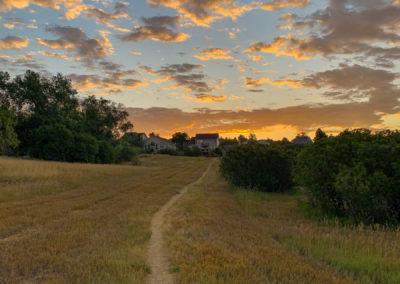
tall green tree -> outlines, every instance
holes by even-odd
[[[320,141],[320,140],[328,137],[324,131],[323,131],[319,128],[318,128],[315,134],[314,141],[315,142]]]
[[[173,141],[176,145],[178,150],[182,151],[185,145],[190,139],[187,133],[183,132],[178,132],[174,134],[173,133],[172,139],[172,143]]]

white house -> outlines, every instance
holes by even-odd
[[[163,138],[158,136],[152,135],[147,139],[145,141],[144,147],[146,151],[157,152],[161,150],[166,149],[176,150],[176,147],[174,143],[169,140]]]
[[[201,149],[202,153],[207,154],[211,153],[212,152],[218,147],[219,147],[219,134],[196,134],[195,141],[195,145]]]

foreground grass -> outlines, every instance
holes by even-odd
[[[203,158],[193,158],[162,156],[150,156],[141,159],[141,166],[92,165],[34,161],[0,158],[0,283],[143,283],[149,269],[145,262],[146,258],[146,246],[150,236],[149,225],[153,214],[183,186],[196,180],[206,168],[210,160]]]
[[[196,187],[180,200],[168,216],[168,226],[166,230],[171,258],[171,271],[176,272],[177,283],[351,283],[355,282],[368,283],[400,283],[399,275],[400,271],[400,233],[361,227],[350,228],[313,221],[304,217],[298,205],[298,200],[305,197],[301,194],[270,194],[240,190],[233,190],[217,175],[217,164],[214,172],[206,178],[206,182]]]

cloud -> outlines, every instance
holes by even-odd
[[[286,27],[300,30],[306,28],[312,30],[304,37],[297,37],[293,34],[286,36],[279,36],[270,43],[262,42],[254,42],[245,52],[265,52],[277,55],[292,56],[299,60],[308,59],[319,54],[329,58],[338,55],[352,55],[354,60],[358,58],[354,55],[360,55],[359,60],[364,61],[369,58],[373,58],[378,65],[389,67],[393,67],[392,60],[400,60],[400,49],[397,45],[400,41],[399,25],[400,13],[400,7],[392,1],[382,0],[371,1],[351,0],[342,0],[338,1],[329,1],[329,6],[306,17],[301,17],[291,14],[287,14],[281,18],[289,25]]]
[[[288,85],[293,88],[305,88],[322,89],[326,91],[322,94],[328,97],[342,100],[359,101],[365,101],[377,112],[393,113],[394,109],[399,105],[400,93],[400,89],[395,85],[394,81],[398,78],[397,74],[384,70],[379,70],[357,65],[349,65],[341,64],[338,68],[312,74],[300,79],[295,79],[273,80],[269,78],[245,78],[245,83],[247,87],[257,87],[265,83],[278,86]]]
[[[205,60],[216,59],[216,60],[220,59],[227,60],[234,60],[234,58],[228,54],[230,54],[230,51],[228,50],[223,49],[219,48],[208,48],[203,50],[196,55],[193,56],[201,60]]]
[[[305,7],[311,5],[311,1],[309,0],[274,0],[271,2],[266,2],[262,3],[261,8],[268,11],[274,11],[274,10],[286,8],[291,7]]]
[[[183,87],[185,91],[192,92],[205,93],[210,92],[214,89],[205,81],[205,75],[197,73],[188,74],[197,69],[203,68],[205,65],[198,65],[186,63],[181,64],[171,64],[163,66],[157,71],[152,70],[149,66],[141,66],[140,68],[149,74],[162,77],[162,80],[158,80],[155,82],[174,82],[175,85],[167,87],[165,89],[170,89],[174,88]]]
[[[3,12],[14,9],[20,9],[25,8],[32,4],[47,8],[53,9],[56,10],[60,9],[60,5],[63,5],[67,7],[71,7],[77,5],[81,3],[81,0],[1,0],[0,3],[0,11],[4,11]]]
[[[156,41],[167,42],[180,42],[184,41],[189,38],[189,35],[175,31],[179,25],[180,21],[180,16],[171,17],[173,16],[156,16],[158,17],[145,18],[141,18],[143,25],[135,27],[133,31],[128,34],[119,37],[122,41],[133,42],[137,42],[149,39]]]
[[[65,55],[60,53],[56,53],[43,51],[38,51],[38,53],[44,56],[50,57],[59,58],[67,60],[69,59],[69,57]]]
[[[249,54],[248,55],[248,56],[252,61],[257,62],[258,62],[264,59],[265,58],[261,55],[254,56]]]
[[[125,32],[129,32],[129,30],[121,28],[111,23],[112,22],[117,22],[121,19],[129,19],[128,10],[128,3],[124,2],[117,2],[114,6],[114,10],[112,13],[93,6],[94,5],[78,5],[66,11],[64,15],[64,19],[70,20],[74,19],[82,13],[85,13],[86,17],[95,19],[97,23],[99,23],[111,28],[116,29],[114,30]]]
[[[239,111],[200,109],[194,112],[185,112],[179,109],[157,108],[144,109],[132,108],[127,109],[138,131],[146,131],[153,130],[165,136],[171,135],[175,129],[186,130],[191,135],[202,132],[238,133],[242,130],[246,132],[262,132],[269,128],[277,126],[281,128],[290,127],[294,132],[303,131],[314,131],[320,127],[331,129],[357,128],[361,127],[369,128],[381,125],[387,117],[397,115],[399,106],[400,90],[396,84],[397,74],[384,70],[376,70],[368,67],[357,65],[342,65],[337,68],[308,75],[303,78],[286,80],[285,84],[294,84],[307,88],[321,89],[324,96],[330,97],[345,96],[341,99],[351,100],[345,103],[323,104],[306,104],[297,106],[274,109],[263,108],[252,110],[243,110]],[[264,82],[283,84],[284,80],[274,80],[267,78]],[[252,81],[251,85],[258,85],[257,81]],[[250,89],[258,92],[262,90]]]
[[[147,132],[154,131],[164,136],[170,136],[178,129],[186,131],[191,135],[198,133],[212,132],[227,133],[237,133],[239,129],[250,130],[256,132],[261,131],[267,127],[271,127],[276,125],[289,126],[295,127],[295,132],[331,126],[346,128],[349,127],[369,127],[382,121],[380,116],[374,112],[370,104],[366,103],[351,103],[347,104],[317,105],[305,105],[275,109],[259,109],[248,111],[216,110],[203,109],[193,112],[185,112],[179,109],[169,108],[152,108],[148,109],[138,108],[127,108],[131,119],[135,124],[136,131],[143,131]]]
[[[189,20],[197,25],[208,27],[210,23],[218,19],[229,18],[235,20],[246,12],[250,11],[258,7],[258,4],[240,5],[236,1],[230,0],[209,0],[205,1],[191,0],[147,0],[148,3],[155,6],[162,6],[172,8]]]
[[[4,38],[0,38],[0,50],[7,49],[19,49],[24,48],[28,46],[29,40],[26,38],[19,37],[15,36],[8,36]]]
[[[195,97],[196,102],[206,103],[211,102],[221,102],[226,101],[227,96],[226,95],[216,96],[206,94],[200,93],[202,94],[197,94]]]
[[[10,70],[14,70],[20,72],[21,70],[26,71],[26,69],[32,69],[37,71],[40,72],[48,74],[44,65],[36,61],[34,57],[34,52],[26,52],[28,53],[18,55],[14,57],[7,56],[3,55],[0,55],[0,62],[4,65],[8,66],[9,71]]]
[[[138,56],[142,55],[142,53],[141,52],[133,51],[133,50],[129,52],[132,54]]]
[[[53,40],[37,38],[37,43],[40,45],[46,46],[53,49],[63,49],[74,54],[76,57],[80,57],[88,64],[93,64],[93,62],[104,59],[108,55],[113,53],[112,45],[108,39],[107,36],[109,32],[105,31],[99,31],[100,37],[96,39],[94,38],[88,38],[84,31],[78,28],[57,26],[47,26],[45,30],[59,37],[58,39]]]
[[[70,74],[69,77],[72,82],[74,87],[78,89],[81,92],[98,95],[103,95],[121,93],[127,89],[132,89],[147,85],[145,82],[132,78],[125,78],[129,76],[138,74],[134,71],[127,71],[125,72],[107,73],[107,75],[103,77],[96,75],[88,75]]]

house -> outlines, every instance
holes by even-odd
[[[176,150],[176,145],[171,141],[167,139],[157,136],[153,135],[149,135],[151,136],[147,139],[145,141],[144,147],[146,151],[153,152],[157,152],[161,150],[166,149]]]
[[[195,145],[200,148],[203,154],[209,154],[213,152],[218,146],[219,148],[219,134],[217,133],[215,134],[196,134],[195,139]]]

